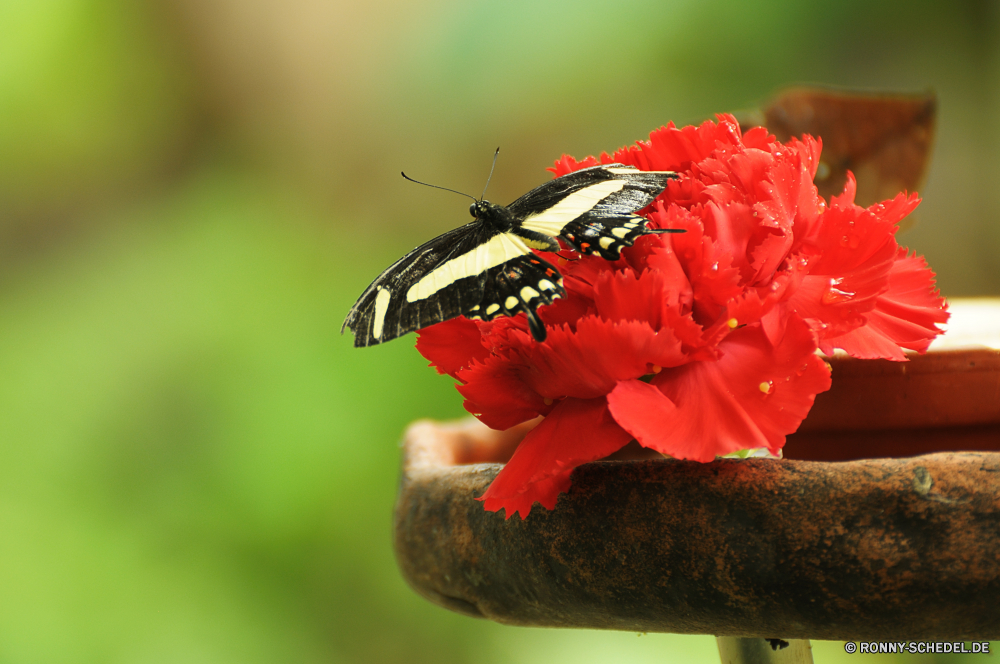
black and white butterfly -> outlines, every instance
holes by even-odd
[[[411,251],[380,274],[362,294],[349,313],[342,328],[354,331],[356,347],[371,346],[458,316],[483,320],[526,313],[533,338],[543,342],[547,332],[535,309],[566,295],[559,270],[531,250],[560,251],[559,240],[578,252],[616,261],[623,247],[631,246],[637,238],[647,233],[682,232],[678,229],[647,230],[646,219],[633,213],[649,205],[678,174],[668,171],[643,171],[621,164],[607,164],[580,170],[552,180],[531,191],[505,207],[478,198],[469,208],[474,221],[433,239]]]

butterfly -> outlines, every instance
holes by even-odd
[[[525,313],[532,336],[544,342],[547,331],[536,309],[566,295],[558,269],[532,250],[561,251],[560,241],[577,252],[617,261],[622,247],[631,246],[641,235],[664,232],[684,232],[680,229],[646,229],[646,219],[633,213],[648,206],[678,174],[670,171],[641,171],[615,162],[584,169],[554,179],[528,192],[506,207],[478,198],[469,208],[475,221],[447,232],[412,250],[381,273],[365,290],[350,311],[341,330],[352,329],[355,347],[371,346],[458,316],[485,321]]]

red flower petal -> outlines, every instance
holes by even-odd
[[[893,224],[897,224],[917,207],[921,200],[917,194],[910,194],[900,193],[891,200],[875,204],[869,207],[868,210],[886,222]],[[851,178],[853,182],[853,174]]]
[[[515,349],[518,378],[540,396],[554,400],[566,397],[585,399],[600,397],[608,393],[618,381],[641,376],[651,372],[650,365],[669,366],[688,360],[681,349],[681,343],[670,330],[655,331],[646,321],[611,321],[592,316],[579,320],[575,332],[563,327],[550,330],[546,342],[539,344],[526,339],[524,345]]]
[[[458,372],[457,378],[466,384],[457,386],[458,391],[465,397],[464,407],[486,425],[497,430],[504,430],[531,419],[548,410],[543,397],[529,387],[519,376],[520,366],[512,363],[502,356],[493,355],[484,362],[475,364]]]
[[[547,509],[554,509],[559,492],[568,490],[571,470],[584,463],[606,457],[621,448],[633,438],[618,425],[610,415],[604,398],[586,400],[568,399],[558,404],[546,418],[524,438],[510,460],[480,498],[487,510],[494,511],[504,508],[508,519],[518,512],[522,519],[528,515],[534,502],[538,501]]]
[[[708,121],[697,127],[693,126],[678,128],[671,123],[651,133],[649,141],[641,141],[632,146],[626,147],[616,151],[612,157],[614,161],[635,166],[642,170],[684,170],[693,162],[699,162],[709,157],[720,144],[740,145],[739,125],[731,115],[720,115],[718,124]]]
[[[689,311],[693,304],[693,291],[689,280],[668,236],[667,238],[659,237],[654,237],[655,245],[651,247],[645,258],[645,266],[636,272],[650,271],[662,274],[665,281],[671,285],[671,292],[667,295],[668,301],[665,306],[672,307],[679,307]]]
[[[554,174],[556,178],[578,170],[595,166],[599,164],[598,160],[591,155],[582,160],[578,161],[570,155],[563,154],[560,159],[555,162],[554,167],[546,169]]]
[[[731,263],[739,272],[740,280],[746,283],[753,277],[754,271],[748,259],[748,248],[756,225],[751,208],[746,204],[739,201],[723,206],[713,203],[705,204],[701,216],[704,223],[704,233],[711,238],[718,251],[728,256]]]
[[[688,285],[685,277],[681,283],[674,283],[663,273],[655,269],[650,269],[638,274],[630,270],[618,272],[607,272],[602,274],[594,289],[594,302],[598,315],[602,318],[613,321],[645,321],[656,331],[663,327],[666,310],[679,307],[678,291]]]
[[[584,317],[595,314],[595,309],[592,297],[592,293],[586,296],[576,289],[577,283],[567,285],[567,295],[558,299],[550,305],[540,307],[537,312],[549,330],[566,324],[570,329],[575,329],[577,321]]]
[[[758,236],[750,253],[752,258],[751,265],[753,271],[752,275],[747,281],[752,284],[769,283],[778,268],[786,258],[793,244],[793,237],[791,233],[777,232],[767,232],[762,238]]]
[[[763,127],[755,127],[742,134],[742,141],[745,146],[751,148],[765,149],[776,140],[774,136],[769,134],[768,130]]]
[[[772,346],[758,325],[736,330],[719,345],[724,353],[718,361],[693,363],[658,374],[649,385],[635,380],[621,382],[608,397],[609,408],[616,421],[643,445],[677,458],[710,461],[716,456],[747,448],[766,447],[775,453],[783,446],[786,435],[795,431],[811,407],[816,394],[830,388],[830,376],[828,366],[814,354],[815,340],[808,324],[793,316],[786,326],[785,336],[777,346]]]
[[[936,324],[947,322],[949,315],[946,302],[935,287],[935,276],[922,256],[910,255],[907,248],[901,247],[889,278],[889,290],[877,300],[875,316],[881,319],[877,326],[903,347],[924,352],[935,337],[942,333]]]
[[[808,230],[825,208],[825,204],[813,182],[815,171],[819,162],[819,143],[807,135],[804,141],[793,141],[784,146],[777,144],[773,146],[775,162],[761,181],[748,186],[748,191],[759,191],[757,198],[760,202],[755,208],[761,217],[762,224],[787,231],[792,231],[797,236],[804,237],[808,235]]]
[[[728,181],[732,184],[745,196],[750,195],[757,198],[770,192],[771,186],[770,181],[772,167],[775,163],[775,157],[769,151],[757,149],[747,149],[734,155],[724,163],[720,165],[722,172],[728,171]],[[716,200],[717,203],[723,204],[730,201],[726,200]],[[767,219],[761,219],[766,223]]]
[[[809,263],[809,272],[787,302],[802,317],[814,320],[821,324],[821,339],[842,335],[865,324],[865,314],[874,309],[876,298],[887,290],[889,283],[889,275],[898,252],[892,225],[877,218],[866,210],[852,205],[848,208],[833,206],[822,216],[816,232],[810,242],[814,256]]]
[[[821,341],[820,348],[829,355],[836,348],[841,348],[853,356],[864,359],[878,358],[902,361],[906,358],[900,347],[923,352],[941,331],[935,324],[947,322],[946,303],[934,287],[934,275],[922,257],[908,254],[907,248],[900,248],[890,273],[888,291],[876,299],[874,310],[867,315],[867,324],[846,334]]]
[[[474,361],[483,362],[491,354],[482,344],[480,331],[476,323],[463,317],[459,317],[424,328],[417,332],[416,348],[439,372],[457,378],[458,371],[471,365]]]
[[[733,266],[733,259],[742,255],[740,249],[726,244],[725,240],[717,241],[707,227],[713,225],[719,230],[730,227],[726,220],[713,224],[707,221],[705,227],[695,218],[690,215],[676,215],[671,212],[664,216],[655,211],[652,217],[660,227],[686,228],[686,233],[669,236],[661,241],[669,246],[687,277],[689,284],[678,283],[679,288],[690,288],[693,296],[695,318],[700,324],[707,325],[715,321],[723,310],[726,303],[742,291],[740,270]],[[706,219],[716,217],[726,218],[727,211],[713,203],[705,207]],[[655,265],[656,251],[649,257],[650,265]],[[745,251],[745,243],[741,246]]]

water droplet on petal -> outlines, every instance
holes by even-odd
[[[851,300],[856,294],[855,292],[839,288],[843,280],[842,278],[831,278],[828,291],[824,293],[821,299],[822,303],[828,305],[842,303]]]
[[[763,394],[768,395],[772,393],[773,389],[773,381],[764,381],[759,384],[759,389]]]
[[[547,398],[543,399],[543,401],[546,406],[552,405],[553,404],[553,400],[550,398]]]
[[[738,320],[735,318],[730,318],[727,322],[728,327],[732,329],[734,329],[739,326],[738,325]]]

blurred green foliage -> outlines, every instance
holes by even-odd
[[[193,128],[190,96],[196,89],[188,79],[179,45],[149,23],[151,16],[142,2],[80,0],[43,0],[39,2],[8,0],[0,3],[0,172],[0,198],[8,225],[17,218],[63,215],[84,205],[127,194],[127,188],[162,174],[164,167],[176,161]]]
[[[930,257],[947,295],[996,293],[998,143],[998,19],[995,4],[768,2],[751,8],[740,3],[436,2],[419,5],[380,0],[361,6],[314,1],[158,0],[1,0],[0,10],[0,573],[0,662],[717,662],[712,637],[514,629],[450,614],[418,598],[400,579],[391,552],[390,517],[397,477],[397,440],[410,420],[462,416],[461,398],[413,349],[411,338],[360,351],[337,334],[344,315],[367,282],[404,250],[466,219],[464,203],[400,181],[398,170],[478,194],[497,143],[504,149],[490,196],[504,203],[547,177],[544,168],[563,151],[582,156],[626,144],[671,119],[681,123],[753,105],[784,84],[806,81],[894,89],[937,88],[942,107],[937,153],[918,227],[902,240]],[[838,643],[816,643],[817,662],[849,660]]]

